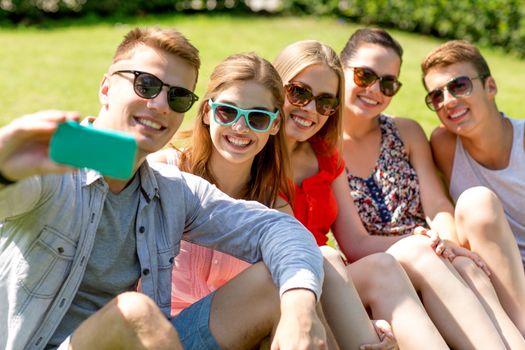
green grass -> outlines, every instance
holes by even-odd
[[[124,23],[101,22],[94,24],[82,22],[61,22],[53,29],[18,28],[14,29],[0,29],[0,85],[1,125],[20,115],[43,109],[63,109],[80,111],[84,115],[96,115],[98,111],[98,84],[109,64],[114,50],[126,32],[135,26],[152,25],[173,26],[187,36],[200,51],[203,64],[196,92],[200,97],[204,94],[208,78],[214,66],[230,54],[245,51],[254,51],[271,61],[284,46],[294,41],[304,39],[317,39],[331,45],[338,53],[350,35],[358,26],[333,19],[295,18],[243,17],[194,15],[131,18]],[[405,50],[404,61],[400,78],[403,83],[403,87],[392,103],[387,112],[395,115],[409,117],[419,121],[427,133],[438,124],[436,117],[425,106],[423,100],[425,93],[420,80],[419,63],[428,51],[438,45],[440,41],[428,37],[395,31],[391,31],[392,35],[400,41]],[[519,118],[525,117],[522,108],[525,92],[525,61],[491,49],[482,49],[491,67],[499,87],[498,106],[510,115]],[[195,107],[186,114],[185,127],[190,122],[196,109]]]

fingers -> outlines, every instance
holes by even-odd
[[[456,247],[455,252],[456,256],[463,256],[468,258],[472,260],[478,267],[482,269],[487,276],[491,276],[491,272],[490,270],[482,258],[476,253],[465,248],[461,247]]]
[[[394,336],[392,329],[390,325],[387,321],[383,320],[374,320],[373,323],[375,329],[381,341],[380,343],[376,344],[364,344],[360,346],[360,350],[393,350],[398,349],[397,342]]]
[[[387,321],[383,320],[373,320],[373,324],[376,332],[380,339],[381,340],[383,340],[387,335],[391,335],[393,338],[393,333],[390,325]]]

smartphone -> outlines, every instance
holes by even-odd
[[[96,170],[105,176],[121,179],[129,179],[132,175],[136,159],[137,149],[137,143],[134,138],[124,133],[120,132],[99,129],[89,125],[83,125],[74,121],[67,121],[60,124],[52,137],[50,144],[50,158],[56,162],[80,168],[88,168]]]

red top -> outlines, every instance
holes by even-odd
[[[324,141],[320,139],[312,139],[310,143],[316,155],[319,169],[318,173],[304,180],[301,185],[295,185],[295,194],[293,202],[293,209],[295,217],[308,229],[312,232],[319,246],[327,244],[327,234],[336,219],[338,211],[337,202],[331,186],[332,182],[341,174],[344,169],[344,163],[336,149],[329,150]]]

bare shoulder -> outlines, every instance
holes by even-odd
[[[159,162],[169,164],[173,163],[173,160],[178,161],[179,155],[180,157],[179,151],[175,149],[170,147],[153,153],[149,155],[148,156],[147,158],[149,162]]]
[[[444,126],[440,126],[435,128],[431,134],[430,141],[431,148],[434,160],[437,166],[441,172],[446,176],[447,183],[450,179],[456,144],[456,135],[447,130]]]
[[[408,153],[415,147],[421,147],[422,145],[426,146],[428,140],[424,131],[420,124],[416,121],[412,119],[399,117],[393,118],[393,119],[402,140]]]

